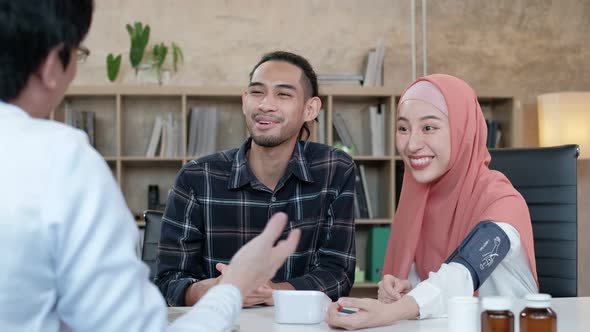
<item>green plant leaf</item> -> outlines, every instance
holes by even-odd
[[[126,24],[126,28],[128,32],[130,37],[132,37],[134,32],[133,28],[130,24]]]
[[[150,33],[150,26],[148,25],[146,25],[142,32],[141,30],[140,37],[140,39],[142,47],[145,49],[149,41]]]
[[[173,64],[173,68],[174,72],[178,72],[178,64],[179,62],[183,63],[184,62],[184,58],[182,50],[176,43],[172,42],[172,46]]]
[[[109,53],[106,59],[107,69],[107,76],[110,81],[113,82],[116,80],[119,72],[121,63],[122,55],[120,54],[115,57],[114,57],[112,53]]]
[[[149,43],[150,29],[149,25],[145,25],[145,28],[142,23],[136,21],[132,26],[128,24],[126,26],[130,36],[130,43],[129,60],[137,75],[138,68],[141,63],[148,43]]]
[[[153,46],[152,50],[152,54],[154,62],[154,66],[156,70],[159,84],[162,84],[162,67],[165,61],[167,55],[168,49],[168,47],[162,42],[159,44],[157,44]]]

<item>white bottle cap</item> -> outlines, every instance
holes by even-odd
[[[498,296],[496,297],[486,297],[482,299],[482,308],[485,310],[501,311],[510,310],[511,308],[511,299],[507,297],[502,297]]]
[[[477,297],[454,297],[448,300],[447,312],[448,316],[448,330],[455,332],[470,332],[477,331],[480,323],[479,320],[479,302]]]
[[[549,308],[551,305],[551,295],[547,294],[528,294],[525,296],[526,302],[526,306],[530,308]]]

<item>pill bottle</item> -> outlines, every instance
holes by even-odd
[[[485,297],[482,301],[482,307],[483,311],[481,314],[481,332],[514,332],[514,316],[511,310],[511,302],[510,298],[504,297]]]
[[[520,332],[557,332],[557,317],[554,311],[550,308],[551,304],[551,296],[548,294],[529,294],[525,297],[526,301],[526,306],[520,313],[519,324],[520,322]]]

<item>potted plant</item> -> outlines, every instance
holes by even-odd
[[[166,77],[169,77],[170,69],[166,69],[165,66],[169,51],[172,53],[172,71],[177,73],[179,64],[185,61],[182,49],[175,42],[171,42],[169,46],[162,42],[156,44],[151,48],[151,52],[145,53],[149,43],[150,31],[150,26],[142,24],[141,22],[134,22],[133,25],[127,23],[126,28],[130,38],[129,60],[132,67],[135,71],[137,81],[144,83],[148,82],[153,84],[157,81],[160,85],[164,83]],[[115,55],[109,53],[106,59],[107,77],[113,83],[117,78],[121,68],[121,54]]]
[[[126,25],[126,27],[130,37],[130,46],[129,59],[132,66],[135,70],[136,76],[138,73],[139,67],[142,62],[145,50],[147,46],[149,41],[150,31],[150,26],[146,24],[145,28],[141,22],[135,22],[133,26],[129,24]]]
[[[168,54],[169,49],[173,50],[172,51],[172,68],[174,72],[178,72],[178,64],[183,62],[184,58],[182,50],[176,43],[172,42],[170,48],[162,42],[153,46],[152,51],[153,65],[156,71],[157,78],[160,85],[163,83],[163,75],[166,71],[163,67]]]
[[[107,76],[109,80],[109,81],[113,82],[117,79],[120,69],[121,62],[122,58],[122,55],[120,54],[115,57],[112,53],[109,53],[106,59],[107,69]]]

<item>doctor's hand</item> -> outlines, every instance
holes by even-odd
[[[262,304],[269,305],[275,305],[272,296],[272,291],[276,289],[281,289],[280,284],[274,283],[269,280],[259,287],[248,294],[243,294],[243,307],[250,307],[256,305]],[[222,263],[217,263],[215,267],[223,276],[223,272],[227,265]]]
[[[384,303],[391,303],[397,301],[401,299],[403,295],[411,290],[411,284],[408,280],[404,280],[400,279],[388,274],[387,274],[383,276],[383,279],[378,284],[379,287],[378,292],[378,300]]]
[[[272,297],[272,290],[261,286],[268,284],[270,279],[274,276],[276,272],[282,265],[288,256],[295,251],[301,235],[300,230],[297,229],[290,232],[287,239],[280,241],[274,245],[277,240],[280,236],[288,220],[286,213],[277,213],[271,217],[262,233],[243,246],[232,258],[229,265],[225,266],[219,262],[215,267],[222,272],[220,279],[219,284],[229,283],[234,285],[239,288],[245,300],[248,299],[248,305],[263,303]],[[255,304],[255,302],[264,299],[264,301]],[[253,294],[252,302],[250,300],[251,294]]]

